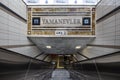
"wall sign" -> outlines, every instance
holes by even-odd
[[[63,35],[67,35],[67,31],[57,30],[56,32],[55,30],[55,35],[60,35],[58,36]]]
[[[84,35],[88,34],[89,35],[94,34],[95,24],[95,8],[93,6],[89,7],[81,6],[54,6],[56,7],[50,6],[41,6],[43,7],[37,6],[29,6],[28,11],[28,33],[31,34],[50,35],[54,35],[52,34],[59,35],[78,35],[82,34],[80,35],[86,34]]]
[[[33,17],[32,20],[32,25],[40,25],[40,17]]]
[[[78,27],[82,26],[82,17],[80,16],[41,16],[39,17],[34,17],[32,18],[33,22],[33,28],[34,26],[37,27],[76,27],[80,26]]]
[[[91,21],[90,17],[84,17],[82,21],[82,24],[85,25],[91,25]]]

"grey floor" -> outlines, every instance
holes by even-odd
[[[52,77],[50,80],[73,80],[71,79],[70,79],[70,75],[68,71],[64,69],[56,69],[54,72],[53,70]]]

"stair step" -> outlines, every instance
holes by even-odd
[[[52,78],[49,80],[71,80],[73,79],[67,78],[55,77],[57,78]]]

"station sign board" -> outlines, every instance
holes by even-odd
[[[94,35],[95,27],[95,9],[92,5],[91,7],[89,6],[62,6],[58,5],[60,6],[29,6],[28,11],[28,34],[35,34],[39,35],[37,34],[44,35],[78,35],[82,34],[80,35],[86,34],[84,35],[88,34],[89,35],[93,33]]]
[[[91,21],[90,17],[75,16],[41,16],[37,17],[33,17],[32,19],[32,23],[33,27],[81,27],[85,25],[90,26],[91,25]]]

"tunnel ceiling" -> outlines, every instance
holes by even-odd
[[[83,47],[84,48],[85,45],[89,43],[89,42],[93,40],[93,37],[73,37],[75,38],[71,37],[29,37],[29,39],[39,47],[40,51],[44,52],[46,54],[72,54],[78,52],[76,51],[80,51]],[[81,46],[81,48],[80,49],[76,49],[76,46]],[[51,46],[51,48],[46,48],[46,46]]]

